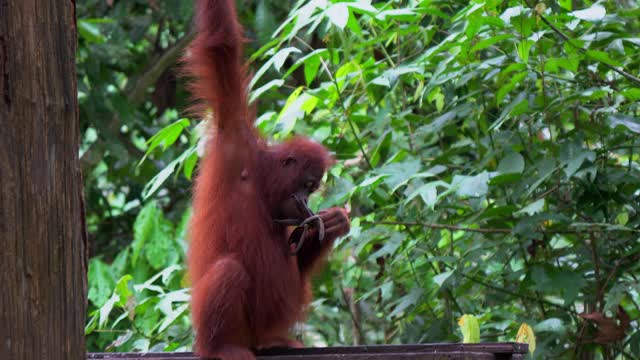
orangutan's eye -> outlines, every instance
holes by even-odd
[[[283,165],[286,166],[297,163],[296,162],[296,159],[292,157],[287,157],[286,159],[282,161]]]
[[[310,193],[314,192],[317,188],[318,187],[316,183],[313,181],[309,181],[305,183],[305,187],[308,191]]]

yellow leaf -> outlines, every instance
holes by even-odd
[[[536,342],[535,335],[531,327],[528,324],[524,323],[520,326],[516,338],[516,342],[521,343],[525,343],[529,345],[529,351],[532,355],[534,353],[536,346]]]

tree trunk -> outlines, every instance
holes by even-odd
[[[79,360],[85,357],[83,332],[86,306],[86,240],[81,177],[78,158],[79,134],[75,64],[76,34],[74,0],[0,0],[0,359]]]

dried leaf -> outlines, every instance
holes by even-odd
[[[582,313],[579,316],[586,320],[594,322],[597,328],[597,332],[594,338],[588,341],[599,344],[610,344],[624,339],[626,330],[629,328],[630,320],[628,315],[621,306],[618,306],[617,319],[607,317],[600,312]]]
[[[516,336],[516,343],[524,343],[528,344],[530,354],[534,354],[536,347],[536,339],[535,334],[532,328],[527,324],[523,323],[520,327]]]

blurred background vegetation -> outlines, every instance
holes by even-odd
[[[309,346],[462,341],[457,321],[464,314],[474,314],[480,323],[480,341],[513,341],[520,323],[530,324],[538,337],[534,358],[637,358],[640,353],[640,132],[640,5],[635,1],[406,1],[238,0],[238,10],[249,40],[246,53],[255,76],[250,89],[258,111],[257,127],[275,141],[296,133],[305,134],[328,146],[338,160],[320,194],[313,199],[314,209],[347,203],[352,215],[352,231],[340,241],[324,272],[314,282],[315,300],[308,320],[294,331]],[[190,101],[178,74],[178,60],[192,36],[192,2],[185,0],[86,0],[77,3],[79,42],[77,61],[82,142],[81,154],[90,238],[89,311],[86,330],[88,351],[188,351],[192,341],[184,263],[192,177],[202,150],[200,120],[181,116]]]

